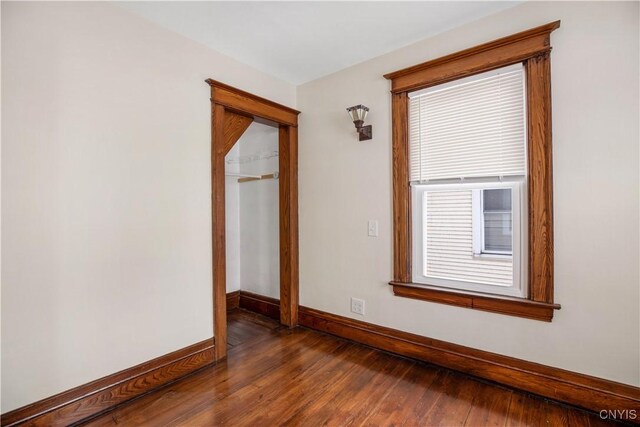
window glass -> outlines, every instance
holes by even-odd
[[[503,286],[511,286],[513,282],[513,266],[511,260],[489,259],[475,257],[473,249],[473,228],[472,195],[473,189],[457,190],[453,189],[445,191],[425,191],[424,228],[424,273],[425,277]]]
[[[483,240],[484,244],[483,253],[512,254],[512,216],[511,199],[512,201],[511,189],[487,189],[483,191]]]

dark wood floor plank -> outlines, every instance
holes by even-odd
[[[526,427],[547,426],[546,421],[546,417],[541,416],[545,414],[544,407],[544,400],[518,393],[512,396],[512,398],[509,409],[506,426],[509,427]]]
[[[243,309],[236,309],[229,313],[229,323],[233,322],[243,319],[251,322],[257,325],[264,326],[271,330],[282,328],[282,326],[275,320],[256,313],[251,312]]]
[[[590,417],[586,412],[573,408],[569,408],[567,412],[567,424],[570,426],[580,426],[589,427],[591,426]]]
[[[568,425],[572,427],[574,426],[595,427],[604,427],[612,425],[612,421],[606,419],[602,419],[599,415],[595,414],[589,413],[580,409],[572,408],[567,408],[568,414]],[[618,425],[623,425],[622,423],[618,423]]]
[[[154,395],[147,395],[132,403],[115,409],[115,417],[126,425],[163,425],[174,420],[184,413],[188,413],[210,407],[216,400],[222,400],[236,389],[251,383],[262,375],[280,365],[283,357],[285,358],[291,353],[297,351],[293,346],[299,341],[308,341],[312,343],[320,339],[318,335],[303,330],[293,331],[288,330],[276,336],[266,335],[263,339],[245,343],[241,346],[236,347],[230,352],[228,360],[171,386],[164,394],[170,393],[171,398],[164,397],[162,402]],[[271,354],[280,354],[279,358],[271,360]]]
[[[214,381],[210,380],[203,384],[204,388],[196,399],[191,399],[189,410],[173,414],[173,417],[169,420],[169,424],[174,425],[179,424],[207,411],[212,415],[222,407],[229,405],[235,393],[247,387],[254,387],[253,384],[265,376],[278,371],[278,367],[282,366],[284,360],[290,360],[299,352],[297,346],[301,343],[312,345],[318,341],[319,337],[311,335],[298,339],[298,335],[290,335],[290,345],[282,347],[270,345],[255,347],[243,358],[233,358],[233,353],[229,353],[229,360],[221,364],[225,371],[223,375],[217,375],[218,379]],[[191,425],[204,425],[196,422]]]
[[[545,401],[543,406],[544,410],[545,421],[547,426],[568,426],[568,412],[566,407],[562,405],[559,405],[554,402],[549,401]]]
[[[374,354],[373,350],[347,343],[343,344],[326,362],[319,365],[315,369],[304,372],[292,379],[287,388],[279,389],[279,393],[273,393],[266,399],[262,400],[261,404],[248,410],[237,419],[240,425],[283,425],[301,409],[329,394],[328,390],[333,389],[335,384],[340,382],[343,378],[350,374],[352,370],[364,361],[370,358]]]
[[[451,380],[450,377],[456,374],[445,370],[440,370],[437,374],[428,388],[426,388],[420,393],[419,398],[416,403],[405,412],[402,419],[394,420],[402,425],[422,425],[424,416],[431,411],[440,397],[445,394]],[[420,371],[417,367],[417,374],[419,375]]]
[[[430,407],[425,413],[416,413],[417,417],[418,425],[431,426],[463,426],[469,414],[475,396],[481,388],[481,383],[477,381],[466,378],[459,374],[453,373],[449,373],[443,382],[443,387],[439,390],[440,392],[436,398],[432,400],[431,396],[422,406],[424,408]]]
[[[374,375],[364,386],[355,391],[347,401],[343,405],[334,404],[334,409],[324,423],[325,425],[348,426],[357,425],[358,422],[365,419],[379,407],[380,403],[387,399],[388,395],[398,382],[402,380],[415,363],[389,356],[390,360],[380,369]]]
[[[457,426],[573,426],[598,427],[612,424],[594,414],[477,380],[455,372],[401,358],[311,330],[282,328],[275,320],[237,309],[229,312],[228,319],[229,352],[228,359],[157,391],[120,406],[85,424],[93,426],[210,426],[225,425],[258,427],[287,425],[298,426]]]
[[[389,391],[389,395],[382,401],[375,411],[358,423],[363,426],[386,426],[397,425],[408,417],[421,399],[424,391],[429,389],[436,377],[445,375],[446,372],[433,366],[418,364],[417,368],[409,370],[399,382]]]
[[[267,333],[271,332],[271,330],[263,326],[254,324],[245,320],[239,320],[234,323],[233,328],[229,328],[228,332],[238,337],[241,342],[246,342],[250,341]]]
[[[218,424],[235,423],[240,422],[238,414],[247,415],[252,408],[264,408],[264,402],[276,397],[291,384],[292,379],[301,373],[312,372],[317,367],[325,365],[328,357],[347,343],[333,339],[320,339],[312,344],[298,343],[305,350],[292,352],[286,359],[287,363],[280,369],[270,370],[254,381],[246,384],[228,395],[226,399],[214,407],[203,407],[198,411],[194,411],[187,416],[174,420],[175,424],[194,425],[202,425],[209,419],[214,418]]]
[[[395,362],[392,357],[380,352],[375,352],[355,365],[340,379],[332,383],[325,393],[299,409],[300,410],[284,423],[288,425],[307,425],[311,426],[322,425],[346,425],[346,419],[341,417],[348,414],[341,413],[342,407],[348,410],[364,403],[357,400],[356,394],[371,383],[377,372],[392,369]]]
[[[481,384],[472,403],[471,409],[464,424],[471,427],[478,426],[487,426],[501,427],[506,425],[508,411],[513,393],[511,390],[505,389],[499,387],[486,384]]]

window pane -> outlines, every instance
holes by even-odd
[[[488,189],[484,191],[484,208],[485,212],[490,211],[511,212],[511,189]]]
[[[489,189],[483,191],[484,252],[505,253],[512,253],[512,226],[511,189]]]
[[[474,255],[473,246],[473,217],[472,190],[463,190],[437,191],[427,191],[423,209],[424,275],[428,277],[435,278],[504,286],[511,286],[513,282],[513,266],[511,260],[499,260],[492,258],[482,258]]]

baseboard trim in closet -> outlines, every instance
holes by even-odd
[[[1,415],[1,426],[11,426],[27,423],[31,426],[65,426],[91,418],[112,408],[117,405],[175,381],[213,363],[214,359],[214,339],[210,338],[127,369],[55,395],[6,413]]]
[[[255,312],[280,321],[280,301],[277,299],[260,295],[253,293],[241,290],[239,298],[239,307],[250,311]]]
[[[240,292],[239,290],[237,291],[231,292],[226,294],[226,301],[227,311],[229,311],[235,309],[239,307]]]
[[[597,412],[604,410],[616,411],[629,417],[634,415],[638,418],[625,420],[640,423],[640,388],[612,381],[459,345],[385,327],[301,306],[299,310],[299,325],[330,334],[379,349],[407,357],[427,362],[538,395],[547,398]],[[245,303],[244,308],[267,316],[267,310],[274,312],[278,301],[267,297],[251,294],[251,304]],[[244,292],[241,292],[241,306]]]

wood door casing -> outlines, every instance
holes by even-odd
[[[299,111],[208,78],[211,91],[212,125],[211,141],[212,187],[212,228],[213,302],[215,349],[215,360],[221,360],[227,356],[226,281],[225,191],[225,156],[253,121],[279,128],[279,177],[280,278],[281,324],[292,327],[298,324],[298,244],[297,135],[297,119]]]

